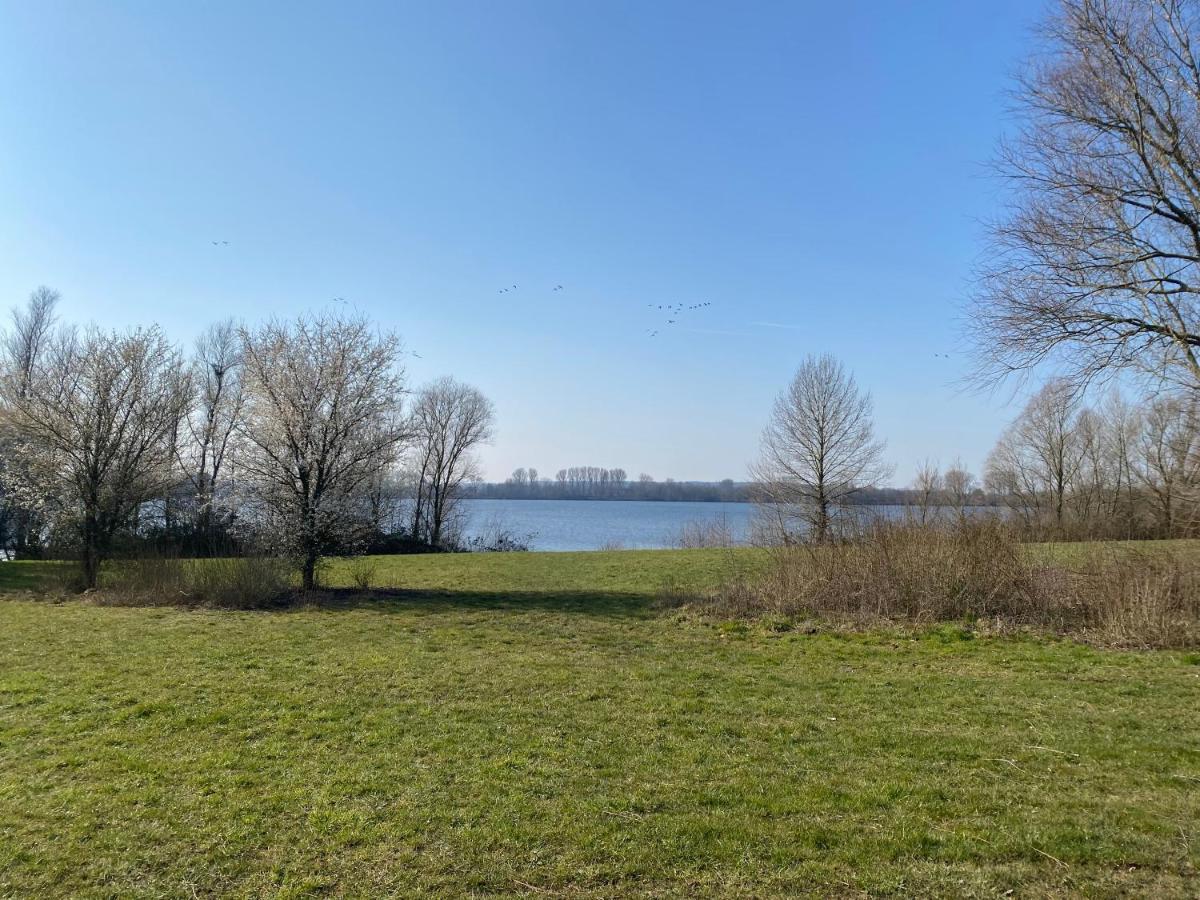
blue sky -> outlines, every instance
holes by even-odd
[[[987,220],[1003,198],[986,165],[1011,122],[1006,94],[1045,6],[1042,2],[643,3],[31,3],[0,0],[0,299],[17,304],[39,283],[61,290],[65,317],[119,326],[156,321],[183,343],[214,318],[294,315],[342,297],[406,339],[413,383],[450,373],[483,389],[498,406],[498,440],[483,454],[489,477],[500,480],[517,466],[605,465],[681,479],[744,478],[773,399],[806,353],[832,351],[872,393],[899,484],[925,455],[978,466],[1012,411],[1006,394],[980,398],[957,383],[969,369],[958,318]],[[671,326],[649,305],[711,302]]]

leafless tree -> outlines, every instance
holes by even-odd
[[[17,389],[27,391],[36,364],[46,343],[51,337],[56,320],[56,308],[61,299],[59,292],[42,285],[32,292],[24,309],[15,309],[12,313],[12,329],[5,334],[3,347],[6,365],[17,375]]]
[[[463,484],[478,477],[478,465],[473,453],[476,448],[492,439],[495,414],[491,402],[477,389],[446,376],[426,386],[418,393],[411,419],[411,428],[414,440],[412,468],[416,491],[412,527],[412,534],[434,546],[441,546]]]
[[[787,389],[778,397],[770,420],[762,436],[762,456],[753,471],[763,497],[768,504],[799,509],[814,539],[821,542],[829,538],[833,510],[861,489],[886,476],[890,470],[881,459],[885,444],[875,439],[872,419],[873,405],[870,395],[859,390],[855,380],[834,357],[825,355],[805,359]]]
[[[1106,430],[1105,449],[1109,459],[1107,464],[1110,480],[1110,504],[1107,515],[1116,528],[1116,534],[1131,534],[1136,524],[1138,501],[1134,471],[1134,450],[1139,432],[1140,414],[1117,390],[1109,392],[1102,405],[1100,414]]]
[[[236,427],[240,419],[244,402],[243,347],[237,325],[230,319],[211,326],[197,338],[193,362],[196,400],[183,423],[184,434],[177,445],[177,454],[195,503],[196,530],[211,552],[217,518],[217,488],[224,474]]]
[[[1054,361],[1072,378],[1084,382],[1132,369],[1200,388],[1200,65],[1196,53],[1200,32],[1196,0],[1061,0],[1058,14],[1047,24],[1047,54],[1035,61],[1017,93],[1026,124],[1017,139],[1001,151],[1001,168],[1016,190],[1012,214],[995,227],[990,265],[983,270],[971,312],[984,375],[987,379]]]
[[[397,336],[376,333],[365,319],[305,315],[291,322],[272,321],[253,329],[239,328],[244,363],[245,400],[240,431],[246,447],[238,453],[238,469],[247,482],[261,514],[281,548],[298,559],[305,591],[315,587],[317,565],[324,554],[344,548],[375,527],[369,520],[371,480],[392,467],[405,432],[401,416],[401,399],[404,379]]]
[[[1163,535],[1170,536],[1182,525],[1184,516],[1194,511],[1200,480],[1200,409],[1194,396],[1163,396],[1150,403],[1141,418],[1136,472],[1141,482],[1150,493]]]
[[[920,523],[924,525],[927,521],[928,515],[932,507],[936,505],[943,487],[943,479],[938,464],[934,461],[926,458],[918,467],[913,483],[912,488],[916,495]]]
[[[84,587],[93,588],[118,530],[129,524],[141,505],[160,495],[173,479],[171,437],[188,401],[188,378],[178,353],[155,328],[124,333],[106,332],[92,328],[81,333],[69,329],[50,336],[45,332],[29,367],[6,370],[0,382],[9,424],[24,443],[21,450],[32,462],[28,491],[46,501],[74,531],[80,544]]]
[[[977,487],[976,478],[965,466],[960,459],[956,459],[946,470],[942,476],[942,480],[947,502],[954,511],[960,521],[965,518],[967,508],[971,502],[972,496]]]
[[[988,463],[988,482],[991,487],[1015,500],[1031,522],[1048,519],[1060,530],[1065,521],[1067,496],[1082,463],[1076,426],[1076,396],[1067,381],[1056,380],[1047,384],[1032,397],[1015,421],[1007,429],[990,455]]]

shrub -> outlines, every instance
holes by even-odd
[[[695,597],[669,591],[663,599],[672,605],[687,604],[721,617],[815,616],[855,623],[890,621],[924,624],[984,619],[1004,626],[1031,626],[1124,646],[1179,647],[1200,643],[1200,568],[1184,558],[1165,553],[1111,552],[1085,555],[1072,567],[1038,562],[1007,524],[990,518],[928,525],[879,521],[862,526],[850,539],[833,543],[774,547],[765,574],[731,579],[715,591]]]
[[[368,591],[374,586],[378,572],[378,561],[372,557],[360,556],[351,558],[347,561],[346,570],[354,587],[361,591]]]
[[[283,559],[264,556],[248,556],[189,561],[191,599],[199,604],[243,609],[264,607],[277,604],[293,590],[294,567]]]
[[[1180,648],[1200,645],[1200,569],[1175,554],[1116,551],[1104,556],[1082,570],[1067,574],[1068,597],[1084,619],[1084,630],[1102,641],[1123,646]]]
[[[107,568],[102,584],[103,589],[125,597],[154,597],[159,602],[170,604],[185,599],[189,593],[189,580],[191,562],[156,554],[151,554],[140,557],[115,561]]]
[[[104,582],[103,597],[110,602],[237,608],[258,608],[276,604],[286,597],[292,588],[293,567],[283,559],[255,556],[181,560],[163,557],[149,557],[113,562]]]
[[[735,542],[732,530],[725,516],[723,515],[718,519],[693,521],[684,524],[677,537],[675,543],[680,549],[727,548],[734,546]]]

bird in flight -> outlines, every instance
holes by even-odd
[[[559,284],[552,290],[557,291],[559,291],[563,290],[563,285]]]

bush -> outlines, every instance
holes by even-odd
[[[274,605],[286,597],[292,589],[293,568],[285,559],[255,556],[181,560],[162,557],[149,557],[113,562],[103,585],[104,596],[111,601],[168,605],[201,606],[249,609]]]
[[[1175,554],[1119,551],[1109,553],[1082,570],[1066,573],[1067,594],[1084,619],[1084,630],[1099,639],[1116,645],[1136,647],[1188,647],[1200,645],[1200,569]]]
[[[458,541],[453,545],[453,549],[458,552],[488,553],[501,552],[529,552],[536,534],[519,534],[494,521],[486,526],[477,534],[464,542]]]
[[[352,583],[359,591],[368,591],[374,586],[378,572],[378,561],[372,557],[360,556],[351,558],[347,561],[346,570]]]
[[[694,521],[686,523],[681,529],[675,542],[680,549],[726,548],[734,546],[735,542],[732,530],[726,518],[723,514],[719,519]]]
[[[682,597],[676,592],[664,598],[669,604],[687,604],[722,617],[821,617],[853,623],[892,622],[932,623],[983,619],[1001,626],[1036,627],[1124,646],[1155,647],[1190,646],[1200,642],[1200,572],[1195,563],[1166,553],[1092,553],[1073,568],[1038,562],[1007,524],[993,519],[967,520],[961,522],[925,525],[879,521],[861,527],[853,537],[836,543],[794,545],[769,549],[772,558],[763,576],[734,578],[707,595]]]
[[[101,585],[106,591],[111,591],[122,596],[135,597],[151,596],[166,604],[184,601],[189,594],[191,561],[159,555],[148,555],[140,557],[111,562]]]
[[[262,556],[232,557],[189,561],[191,600],[206,605],[236,608],[259,608],[274,605],[286,598],[293,588],[294,567],[284,559]]]

